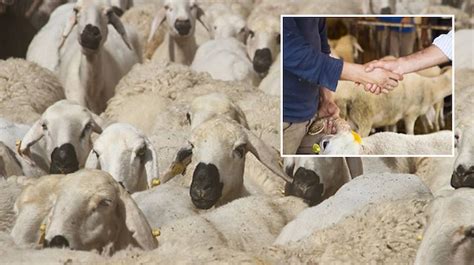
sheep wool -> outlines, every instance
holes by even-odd
[[[30,124],[37,120],[46,109],[55,102],[65,98],[62,86],[57,78],[53,73],[46,69],[41,67],[35,63],[20,59],[9,59],[7,60],[0,60],[0,113],[2,113],[2,117],[14,122],[21,123]]]

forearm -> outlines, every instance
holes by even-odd
[[[368,78],[363,66],[361,65],[356,64],[352,63],[344,62],[343,67],[341,74],[341,80],[345,80],[352,81],[360,83],[369,83],[370,81]]]
[[[422,50],[407,56],[398,58],[397,61],[400,71],[404,74],[414,72],[428,68],[437,65],[444,63],[449,61],[449,59],[439,48],[434,45],[432,45]]]

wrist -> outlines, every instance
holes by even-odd
[[[397,68],[393,70],[399,74],[402,75],[406,74],[409,70],[409,61],[404,57],[400,57],[396,59],[396,62]]]

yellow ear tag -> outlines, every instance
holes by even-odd
[[[362,139],[360,135],[354,131],[351,131],[352,134],[355,142],[358,142],[356,143],[360,144],[362,143]]]
[[[16,140],[15,147],[16,145],[16,150],[19,155],[22,156],[21,151],[20,153],[20,148],[22,141],[23,140]]]
[[[313,153],[318,154],[320,153],[321,149],[319,144],[315,143],[314,145],[313,143],[312,149]]]
[[[151,186],[154,187],[160,185],[161,183],[160,179],[156,178],[152,179],[152,181]]]
[[[39,241],[38,242],[39,245],[43,245],[45,239],[46,225],[47,224],[41,224],[39,229],[40,233]]]
[[[419,241],[422,241],[423,237],[422,235],[418,235],[416,239]]]
[[[161,232],[159,228],[155,229],[152,229],[152,235],[155,237],[157,237],[161,235]]]

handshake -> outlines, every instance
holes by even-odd
[[[381,60],[375,60],[365,64],[366,65],[354,65],[354,72],[357,73],[357,76],[353,76],[350,80],[355,81],[358,85],[363,85],[365,90],[372,93],[377,95],[383,93],[387,93],[389,92],[398,86],[398,81],[402,80],[404,72],[398,59],[392,58],[386,58]]]

